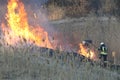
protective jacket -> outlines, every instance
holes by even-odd
[[[100,51],[100,54],[105,55],[107,55],[107,48],[104,44],[102,45],[97,49]]]

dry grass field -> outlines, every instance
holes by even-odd
[[[120,78],[120,76],[115,70],[111,71],[108,66],[108,68],[103,68],[98,65],[96,65],[92,66],[89,62],[77,62],[77,58],[73,58],[73,56],[66,58],[59,58],[59,54],[63,54],[65,55],[67,53],[56,51],[55,50],[55,54],[51,57],[49,55],[49,50],[47,51],[42,51],[40,48],[36,47],[28,47],[24,48],[22,47],[18,49],[19,48],[14,48],[12,47],[6,48],[2,46],[0,46],[0,80],[102,80],[119,80]]]
[[[101,67],[98,63],[92,63],[95,65],[91,65],[91,62],[87,62],[85,58],[82,62],[79,56],[75,57],[72,53],[68,56],[66,52],[63,52],[58,49],[53,51],[55,53],[51,56],[50,57],[51,52],[50,50],[46,50],[46,49],[34,46],[33,45],[31,46],[28,44],[17,47],[15,46],[10,46],[3,44],[4,40],[0,39],[0,80],[120,80],[120,70],[112,69],[112,71],[109,65],[105,68]],[[81,5],[80,7],[76,1],[76,5],[74,5],[66,7],[57,6],[53,4],[48,6],[48,10],[47,8],[41,10],[37,4],[38,0],[22,0],[25,4],[25,8],[28,14],[28,20],[30,24],[30,25],[34,25],[38,24],[44,28],[48,33],[50,37],[54,37],[55,41],[57,39],[59,43],[59,45],[62,45],[65,49],[67,51],[67,50],[78,51],[79,47],[79,43],[83,40],[90,39],[92,40],[96,51],[98,47],[100,42],[103,41],[105,42],[108,48],[109,52],[108,60],[113,63],[112,51],[116,53],[116,58],[115,56],[116,61],[115,63],[119,65],[120,63],[120,48],[119,50],[120,42],[120,36],[119,32],[120,32],[119,22],[116,17],[110,16],[111,17],[102,16],[98,17],[92,13],[88,14],[88,11],[86,11],[86,7]],[[0,27],[2,22],[3,22],[7,25],[7,21],[5,20],[7,9],[6,4],[7,6],[7,0],[2,1],[2,0],[0,2]],[[37,18],[35,18],[34,13],[36,13]],[[65,0],[69,2],[73,0],[70,0],[70,1]],[[84,2],[85,1],[81,0],[80,1]],[[44,0],[40,0],[41,2]],[[49,20],[47,18],[48,16]],[[86,2],[85,3],[87,6]],[[83,15],[84,17],[81,16]],[[80,18],[75,18],[78,17]]]
[[[102,41],[105,42],[108,48],[109,52],[108,51],[109,55],[109,59],[111,62],[113,58],[112,53],[114,51],[116,52],[116,56],[117,62],[115,63],[120,64],[120,57],[119,59],[120,55],[119,52],[120,52],[119,48],[120,44],[119,42],[120,38],[119,31],[120,33],[119,22],[115,17],[110,17],[112,18],[106,17],[100,17],[90,16],[88,17],[84,17],[77,19],[74,18],[74,19],[69,18],[67,19],[56,21],[52,21],[51,23],[58,32],[60,32],[61,35],[64,35],[63,39],[63,43],[65,41],[71,44],[72,44],[73,48],[78,48],[78,44],[83,40],[89,39],[92,40],[96,50],[97,50],[97,49]]]

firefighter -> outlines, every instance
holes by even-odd
[[[107,48],[104,42],[101,42],[100,44],[100,48],[99,46],[98,51],[100,51],[100,57],[99,55],[100,60],[104,63],[104,66],[106,66],[107,57],[108,53],[107,52]]]

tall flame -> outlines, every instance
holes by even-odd
[[[7,43],[10,45],[14,45],[19,42],[23,41],[23,42],[25,41],[26,43],[26,41],[30,43],[32,43],[38,46],[43,47],[52,48],[53,50],[53,47],[50,41],[49,40],[48,34],[43,28],[38,25],[34,26],[30,26],[28,22],[26,10],[25,12],[24,4],[21,2],[20,1],[20,0],[9,0],[7,7],[8,12],[7,12],[6,16],[7,24],[6,26],[5,23],[2,23],[1,25],[2,31],[4,35],[4,39],[6,42]],[[95,52],[93,50],[89,50],[88,52],[88,48],[84,47],[81,43],[79,44],[80,50],[78,52],[84,56],[91,59],[94,59],[95,55]],[[36,19],[37,16],[34,15]]]
[[[91,59],[95,59],[96,55],[95,57],[95,53],[94,50],[91,49],[86,47],[82,44],[81,43],[79,44],[80,50],[77,52],[84,56]]]
[[[9,45],[13,45],[19,41],[20,41],[20,38],[24,39],[26,41],[30,41],[28,42],[33,43],[37,45],[38,46],[50,48],[53,48],[50,42],[48,37],[48,33],[42,28],[39,25],[35,26],[34,27],[29,25],[28,23],[27,14],[24,7],[24,4],[18,0],[9,0],[7,7],[8,11],[7,15],[6,13],[6,18],[8,25],[7,23],[7,28],[3,22],[2,27],[2,29],[4,33],[5,36],[5,40]]]

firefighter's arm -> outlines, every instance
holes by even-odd
[[[101,51],[101,48],[99,46],[98,51]]]

